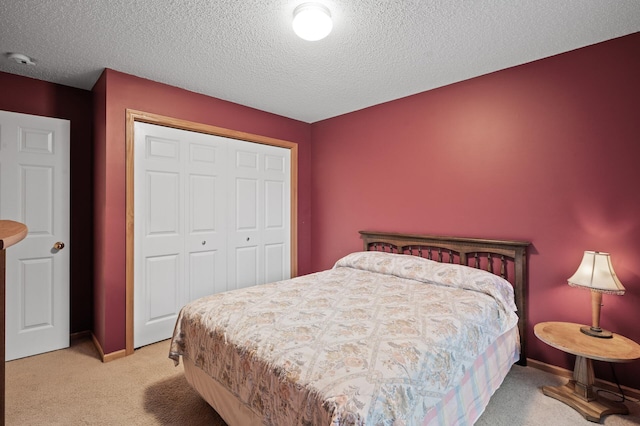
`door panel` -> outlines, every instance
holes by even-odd
[[[236,180],[236,190],[233,194],[234,199],[229,207],[229,228],[234,231],[229,235],[229,254],[236,254],[229,258],[229,288],[239,288],[244,286],[257,284],[290,278],[290,184],[290,153],[288,149],[242,141],[234,141],[230,145],[235,160],[234,167],[229,172],[230,177]],[[255,257],[247,255],[249,248],[255,251]],[[280,251],[287,254],[275,254]]]
[[[134,189],[136,196],[135,210],[134,263],[134,347],[138,347],[170,337],[180,308],[189,301],[202,296],[226,289],[225,262],[226,230],[223,225],[225,192],[223,179],[224,159],[220,152],[225,150],[220,141],[210,140],[211,136],[143,123],[136,123],[134,149]],[[143,269],[144,259],[152,259]]]
[[[225,173],[227,167],[225,139],[214,136],[180,130],[190,158],[184,166],[184,173],[189,176],[186,191],[185,213],[187,234],[183,243],[187,253],[185,258],[188,275],[184,280],[187,301],[226,290],[226,246],[227,230],[225,225],[226,185]]]
[[[180,187],[180,177],[179,173],[172,172],[148,171],[146,177],[147,184],[146,187],[147,237],[160,236],[170,236],[180,234],[180,198],[181,194]]]
[[[179,284],[183,271],[183,229],[181,208],[184,201],[184,196],[182,188],[181,155],[182,144],[179,138],[171,134],[148,134],[142,131],[136,131],[135,154],[141,161],[135,165],[135,193],[138,194],[135,209],[136,217],[140,218],[135,225],[135,243],[136,259],[134,295],[134,340],[136,348],[167,338],[166,329],[172,327],[184,300]]]
[[[225,281],[215,278],[220,276],[216,272],[217,257],[219,254],[217,250],[213,251],[199,252],[189,254],[189,262],[190,268],[189,272],[190,292],[189,299],[192,300],[226,290]]]
[[[259,213],[258,200],[258,181],[255,179],[237,178],[236,183],[236,207],[235,211],[236,215],[236,227],[235,231],[255,231],[257,228],[257,217]]]
[[[53,222],[54,218],[53,205],[53,167],[24,166],[20,166],[20,181],[18,185],[21,195],[24,205],[18,208],[22,211],[25,223],[29,223],[29,230],[32,235],[49,236],[53,235]]]
[[[284,210],[284,199],[285,195],[284,186],[284,182],[280,181],[265,181],[265,229],[273,229],[282,230],[285,224]]]
[[[69,245],[70,225],[69,216],[70,124],[68,120],[64,120],[0,111],[0,217],[25,223],[29,231],[23,242],[7,252],[6,325],[6,359],[10,360],[58,349],[69,347],[69,314],[70,306],[69,283]],[[54,249],[55,242],[61,242],[66,246],[61,249]]]
[[[51,258],[45,258],[43,259],[32,259],[19,261],[20,267],[18,286],[19,286],[20,298],[19,310],[20,319],[19,332],[26,332],[32,329],[53,327],[52,305],[53,295],[53,263]]]
[[[256,152],[245,151],[240,149],[236,149],[235,153],[236,161],[236,168],[241,169],[257,172],[258,170],[258,153]]]
[[[216,200],[215,198],[216,178],[212,176],[194,175],[190,175],[190,206],[189,210],[190,218],[190,234],[199,233],[215,232],[216,228]]]
[[[147,323],[152,324],[164,320],[169,317],[174,317],[178,312],[181,306],[175,303],[180,297],[178,286],[181,281],[181,272],[179,254],[172,254],[163,256],[149,257],[146,260],[146,280],[145,285],[147,289],[145,293],[147,297],[146,303],[148,307],[148,314]]]
[[[236,267],[236,279],[235,283],[229,283],[232,289],[249,287],[258,284],[259,280],[258,246],[254,245],[237,247],[235,251]]]
[[[276,147],[266,147],[264,159],[265,164],[263,176],[264,182],[264,197],[265,201],[263,242],[265,249],[265,282],[272,282],[290,278],[291,263],[289,254],[291,201],[289,196],[291,183],[289,176],[290,159],[288,150],[272,149]]]
[[[286,255],[285,250],[285,245],[279,243],[277,244],[265,244],[265,282],[274,282],[284,280],[286,276],[285,271],[285,259]]]

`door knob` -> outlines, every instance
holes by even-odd
[[[62,242],[56,242],[53,246],[54,249],[58,250],[62,250],[65,246],[66,245]]]

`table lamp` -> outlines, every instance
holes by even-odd
[[[612,338],[612,333],[599,327],[603,293],[619,295],[623,295],[625,291],[623,286],[617,277],[613,269],[609,253],[593,251],[585,251],[582,261],[577,270],[568,280],[568,285],[590,289],[592,297],[592,326],[585,326],[581,327],[581,331],[590,336],[605,338]]]

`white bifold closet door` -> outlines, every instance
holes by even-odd
[[[134,348],[170,338],[180,308],[191,300],[224,291],[290,278],[290,213],[291,209],[290,150],[283,148],[143,123],[135,122],[134,134]]]

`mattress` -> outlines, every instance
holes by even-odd
[[[182,355],[188,380],[218,411],[229,424],[245,424],[246,420],[230,418],[235,413],[245,412],[260,424],[439,424],[471,424],[482,412],[490,396],[518,357],[516,317],[511,284],[496,275],[464,266],[439,263],[417,257],[377,252],[359,252],[344,257],[330,270],[288,280],[219,294],[197,300],[185,306],[178,317],[169,355],[177,363]],[[206,382],[226,391],[213,390],[213,395],[227,395],[232,401],[226,410],[208,396]]]

